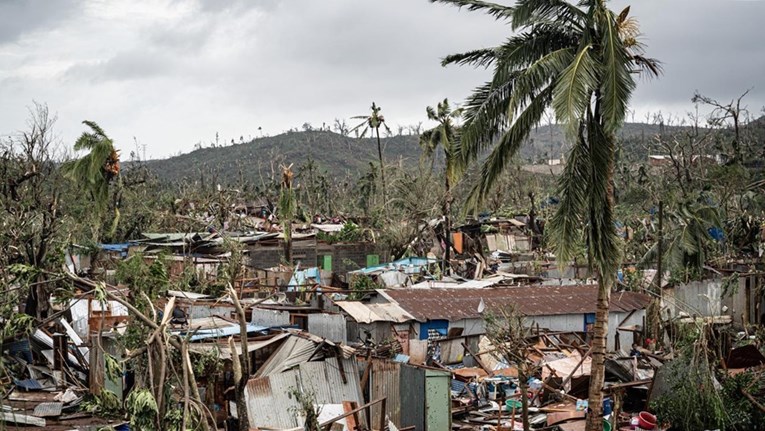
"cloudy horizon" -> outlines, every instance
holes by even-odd
[[[56,128],[62,141],[70,145],[83,130],[82,119],[98,122],[124,152],[144,145],[149,158],[158,158],[192,150],[197,143],[225,142],[259,136],[260,132],[272,135],[309,123],[315,127],[367,113],[372,100],[380,105],[391,127],[425,122],[425,108],[446,97],[459,104],[490,72],[462,67],[440,67],[440,59],[447,54],[500,44],[510,33],[507,26],[483,14],[421,0],[391,0],[376,3],[356,0],[294,1],[128,0],[0,0],[0,137],[24,129],[28,108],[34,101],[46,104],[59,117]],[[614,0],[610,7],[619,10],[629,3],[643,30],[648,55],[664,62],[664,75],[657,80],[641,81],[632,100],[635,121],[642,121],[646,113],[660,111],[680,116],[692,109],[691,99],[695,91],[726,102],[751,89],[744,101],[755,118],[763,114],[765,103],[765,45],[765,29],[760,22],[765,13],[765,0],[644,0],[640,2]]]

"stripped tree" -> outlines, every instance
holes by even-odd
[[[464,170],[464,164],[457,154],[458,134],[458,128],[453,122],[462,116],[462,109],[451,109],[448,99],[444,99],[443,102],[439,102],[435,108],[428,106],[426,112],[429,120],[438,122],[437,126],[424,132],[420,137],[420,145],[423,149],[425,155],[435,158],[435,153],[440,146],[444,154],[445,162],[444,180],[445,192],[442,207],[444,220],[445,242],[445,249],[443,269],[445,276],[449,274],[452,241],[451,240],[451,205],[453,201],[452,188]]]
[[[384,116],[381,113],[381,107],[377,105],[373,102],[371,106],[372,115],[350,117],[353,119],[363,119],[364,121],[351,129],[351,132],[357,131],[359,138],[364,138],[370,130],[374,132],[376,138],[380,170],[383,199],[383,209],[387,206],[386,184],[384,166],[384,162],[380,137],[380,127],[383,127],[386,131],[390,133],[390,129],[385,122]]]

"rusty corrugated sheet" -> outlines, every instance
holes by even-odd
[[[370,399],[375,399],[386,398],[386,410],[390,420],[398,427],[402,427],[401,422],[400,372],[401,364],[393,361],[377,360],[373,360],[371,365],[370,380]],[[379,404],[371,408],[372,423],[373,427],[380,422],[381,408]]]
[[[394,303],[363,303],[359,301],[338,301],[334,304],[338,306],[358,323],[371,323],[380,321],[401,323],[414,320],[412,315]]]
[[[250,426],[258,428],[284,429],[301,426],[303,422],[302,418],[295,418],[295,409],[298,405],[294,397],[289,394],[299,389],[302,393],[312,395],[316,405],[331,404],[340,404],[344,401],[353,401],[363,406],[363,397],[360,386],[359,370],[354,358],[342,359],[342,368],[337,358],[329,358],[324,361],[301,363],[299,367],[282,373],[274,373],[267,376],[250,379],[247,384],[246,397]],[[362,413],[360,419],[365,424]],[[343,372],[345,376],[345,384],[343,380]]]
[[[445,289],[389,290],[385,293],[419,321],[436,320],[442,319],[447,320],[473,319],[482,317],[478,310],[482,299],[488,310],[514,305],[527,316],[540,316],[594,313],[597,299],[597,286],[585,285],[574,286],[531,286],[475,289]],[[645,308],[650,301],[648,295],[632,292],[612,293],[610,305],[612,311],[628,311]]]
[[[275,374],[265,377],[252,379],[248,381],[245,394],[249,421],[251,426],[258,428],[285,429],[301,426],[303,422],[300,417],[296,417],[294,408],[299,408],[294,396],[290,396],[290,392],[299,386],[299,370],[292,370],[287,372]]]

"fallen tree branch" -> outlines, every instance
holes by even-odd
[[[742,388],[740,392],[753,404],[753,405],[757,407],[760,411],[765,412],[765,406],[764,406],[760,403],[750,394],[743,389]]]

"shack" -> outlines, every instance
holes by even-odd
[[[529,325],[552,331],[591,333],[595,320],[597,285],[572,285],[562,286],[526,285],[528,286],[493,288],[450,288],[379,290],[366,301],[336,301],[335,305],[348,317],[348,340],[365,339],[378,343],[391,338],[398,338],[406,355],[417,341],[434,341],[446,338],[476,336],[485,334],[484,317],[488,313],[511,306],[526,316]],[[619,328],[634,328],[643,326],[646,309],[651,300],[649,296],[634,292],[616,292],[611,295],[609,320],[608,349],[615,350]],[[631,344],[632,339],[622,339],[621,344]]]

